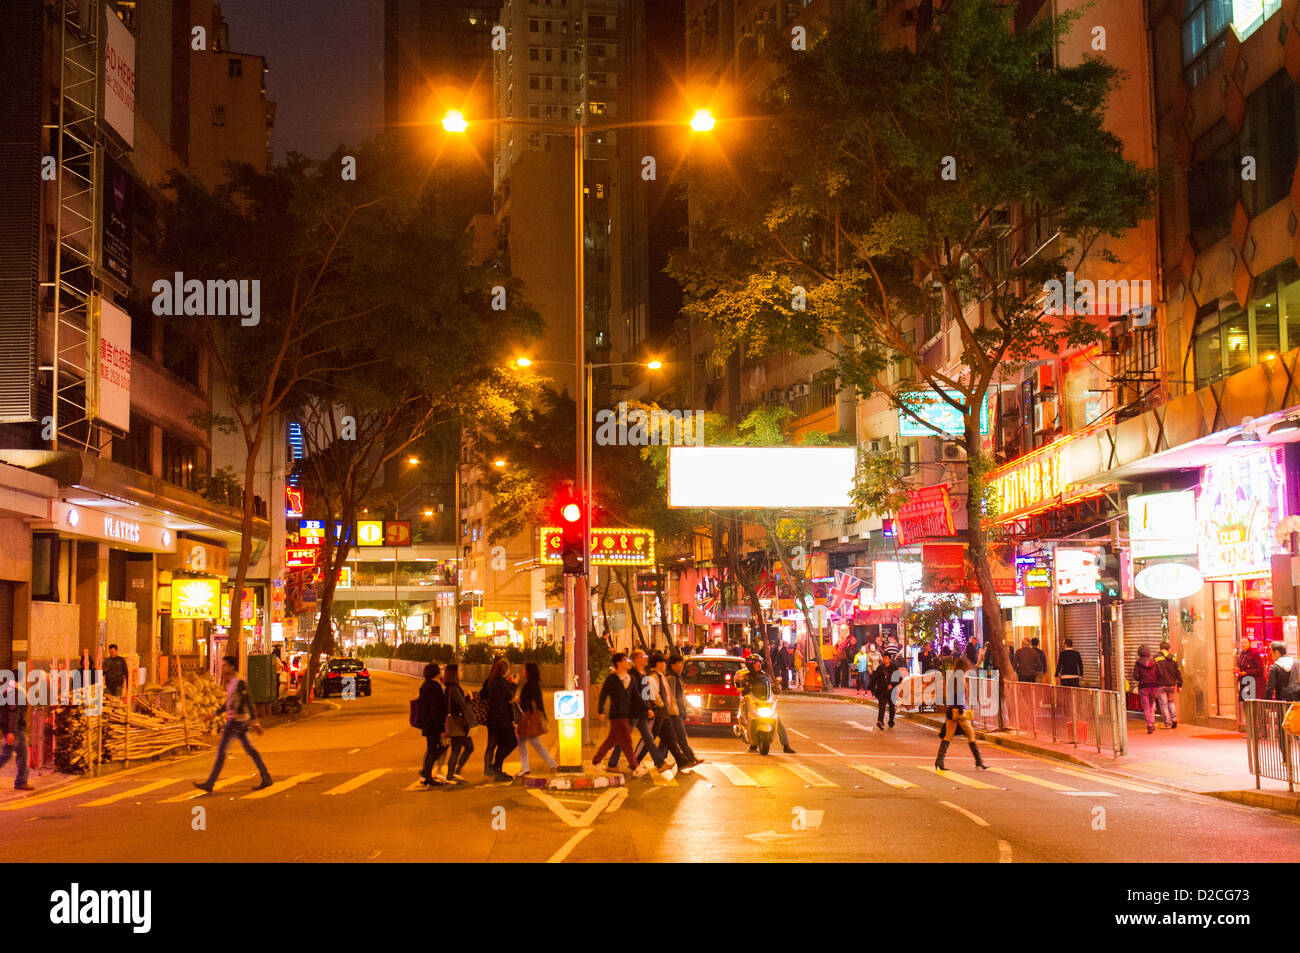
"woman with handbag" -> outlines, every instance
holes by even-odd
[[[487,774],[495,781],[506,782],[513,780],[503,769],[506,757],[515,749],[517,742],[515,733],[514,698],[515,686],[508,678],[510,664],[504,657],[498,657],[493,664],[489,678],[484,687],[487,711],[486,723],[489,747],[493,749],[493,761]]]
[[[454,784],[462,784],[466,781],[460,774],[474,749],[470,731],[477,725],[472,706],[467,700],[459,684],[459,664],[452,663],[447,665],[443,673],[443,678],[447,709],[445,733],[450,743],[450,753],[448,758],[447,781]]]
[[[524,680],[519,692],[519,706],[523,715],[516,726],[516,735],[519,740],[521,770],[517,778],[530,774],[529,746],[542,758],[550,769],[554,770],[556,763],[541,741],[546,729],[546,723],[539,668],[536,662],[526,662],[524,668]]]

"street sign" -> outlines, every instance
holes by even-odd
[[[658,573],[648,572],[636,573],[636,590],[638,594],[657,594],[664,591],[664,576]]]
[[[582,719],[585,715],[585,706],[584,693],[578,689],[570,691],[556,691],[553,697],[553,710],[554,716],[557,720],[572,719]]]

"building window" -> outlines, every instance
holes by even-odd
[[[529,105],[529,117],[534,119],[539,118],[539,107],[536,105]]]
[[[531,19],[528,21],[529,31],[535,33],[539,32],[539,21],[536,19]]]
[[[229,77],[234,78],[242,77],[243,73],[243,62],[242,58],[231,58],[228,62],[228,73]]]
[[[553,90],[553,77],[547,76],[545,79],[545,89],[549,91]]]
[[[608,75],[605,73],[590,73],[588,82],[590,87],[602,88],[608,86]]]
[[[587,18],[587,27],[588,31],[596,30],[601,31],[606,30],[606,17],[602,15],[589,15]]]
[[[536,75],[529,75],[529,88],[533,90],[539,89],[540,85],[540,77]]]
[[[562,119],[569,119],[569,108],[566,106],[560,106],[560,115]]]
[[[582,61],[582,54],[580,50],[573,50],[573,61],[574,65],[579,65]]]
[[[1247,98],[1246,111],[1239,138],[1241,156],[1251,156],[1256,160],[1255,179],[1242,181],[1242,197],[1248,214],[1257,215],[1287,196],[1300,151],[1297,146],[1297,101],[1295,85],[1285,71],[1279,71]]]
[[[1182,26],[1182,54],[1185,82],[1190,86],[1198,85],[1221,62],[1226,42],[1226,34],[1232,20],[1233,0],[1189,0]]]
[[[226,124],[226,112],[224,106],[213,106],[211,110],[212,124],[215,127],[224,127]]]
[[[1236,203],[1240,195],[1241,169],[1237,142],[1227,121],[1222,119],[1196,142],[1187,175],[1189,218],[1193,243],[1199,252],[1207,249],[1229,232]]]
[[[530,61],[540,61],[540,52],[538,47],[533,46],[529,48],[529,57]]]
[[[195,485],[195,470],[197,462],[197,447],[164,430],[162,437],[162,479],[187,489],[193,489]]]
[[[544,32],[548,34],[553,33],[553,21],[548,19],[544,21]]]
[[[560,54],[560,62],[563,64],[568,62],[568,49],[561,49]]]
[[[601,116],[606,115],[608,104],[604,102],[596,102],[594,101],[589,103],[589,114],[592,116]]]
[[[590,47],[590,51],[595,58],[602,58],[606,56],[606,47],[601,44],[594,44]]]
[[[569,81],[568,77],[561,77],[561,91],[569,91]]]
[[[1246,308],[1240,307],[1231,293],[1200,309],[1194,330],[1193,347],[1196,387],[1203,387],[1247,368],[1275,360],[1286,351],[1300,346],[1300,269],[1292,259],[1255,278]]]
[[[550,47],[545,50],[545,62],[553,62],[553,51]]]
[[[545,105],[545,118],[549,119],[553,118],[553,109],[554,107],[550,105]]]

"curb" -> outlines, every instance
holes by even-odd
[[[582,775],[565,776],[556,775],[547,777],[529,777],[524,779],[524,788],[559,790],[602,790],[610,788],[623,787],[626,779],[621,775],[602,776],[598,777]]]
[[[1212,797],[1252,807],[1267,809],[1289,814],[1300,815],[1300,794],[1288,794],[1251,790],[1204,792],[1205,796]]]

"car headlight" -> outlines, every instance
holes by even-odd
[[[688,706],[694,708],[702,708],[702,695],[694,694],[684,696]]]
[[[769,706],[756,708],[756,713],[759,717],[768,718],[772,716],[773,712],[773,708]]]

